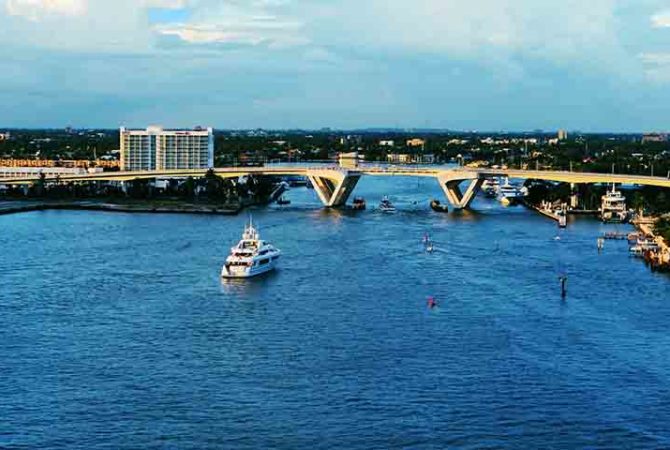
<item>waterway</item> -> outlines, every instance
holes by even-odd
[[[625,242],[606,242],[603,254],[597,254],[596,236],[614,228],[582,217],[560,232],[555,223],[521,207],[505,208],[487,199],[476,199],[472,212],[441,214],[430,211],[428,201],[443,195],[433,180],[364,178],[356,190],[372,207],[386,193],[399,207],[399,213],[323,211],[313,190],[291,189],[292,206],[253,209],[263,237],[274,242],[285,253],[279,270],[270,276],[244,283],[221,283],[218,270],[230,247],[239,239],[246,217],[47,211],[0,217],[0,447],[5,448],[388,448],[670,448],[670,277],[652,273],[640,261],[628,257]],[[423,251],[421,240],[427,232],[436,243],[433,255]],[[568,275],[568,297],[562,301],[558,277]],[[429,311],[426,297],[434,296],[440,306]]]

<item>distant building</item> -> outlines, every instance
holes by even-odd
[[[120,128],[121,154],[121,170],[128,171],[186,169],[205,169],[213,166],[214,142],[212,128],[181,131],[183,130],[165,130],[159,127],[150,127],[145,130],[131,130],[124,128]]]
[[[558,135],[557,137],[559,141],[563,141],[568,139],[568,132],[565,130],[562,129],[558,131]]]
[[[340,167],[346,168],[353,169],[358,167],[359,161],[359,156],[357,152],[352,152],[348,153],[340,153],[338,157]]]
[[[642,143],[659,142],[667,142],[668,140],[668,136],[667,134],[655,133],[647,133],[649,134],[644,134],[642,139]]]
[[[86,160],[57,160],[35,159],[24,159],[0,158],[0,167],[29,168],[35,168],[39,169],[50,168],[67,168],[90,169],[96,168],[111,169],[119,169],[119,161],[112,159],[99,159],[94,161]]]
[[[358,135],[349,135],[341,137],[340,136],[339,141],[340,145],[346,146],[355,145],[360,145],[362,142],[362,136]]]
[[[382,140],[380,141],[379,142],[379,146],[384,147],[393,147],[395,143],[393,140]]]
[[[9,140],[11,136],[9,132],[5,132],[7,133],[0,133],[0,141],[4,141]]]
[[[398,153],[391,153],[387,155],[387,162],[394,164],[431,164],[435,163],[435,158],[433,154],[428,154],[422,155],[418,154]]]
[[[406,146],[409,147],[421,147],[425,145],[425,139],[414,138],[406,141]]]
[[[0,167],[0,178],[33,178],[38,176],[41,174],[48,178],[54,178],[58,176],[69,176],[83,175],[91,173],[103,173],[103,168],[93,168],[87,169],[70,167],[72,168],[58,167]]]

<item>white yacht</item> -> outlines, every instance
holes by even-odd
[[[626,199],[620,192],[616,190],[613,184],[611,190],[608,190],[606,194],[602,196],[600,212],[601,220],[606,223],[613,223],[626,222],[628,219],[628,212],[626,206]]]
[[[509,182],[509,178],[505,178],[505,182],[499,187],[498,192],[498,197],[501,203],[506,206],[510,205],[514,205],[520,202],[525,196],[524,191]]]
[[[245,228],[242,238],[235,247],[231,247],[231,252],[221,270],[221,277],[226,278],[250,278],[270,271],[274,269],[278,259],[281,255],[280,251],[268,242],[261,240],[258,232],[250,219],[249,223]]]
[[[397,211],[395,207],[391,202],[388,197],[389,196],[384,196],[381,201],[380,204],[379,208],[382,212],[387,213],[394,213]]]

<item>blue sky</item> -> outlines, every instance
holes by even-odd
[[[297,128],[428,127],[473,130],[577,129],[587,131],[670,131],[670,3],[666,0],[247,0],[0,0],[0,127],[101,127],[161,125],[184,127],[200,124],[220,128]]]

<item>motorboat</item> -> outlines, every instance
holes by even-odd
[[[395,213],[397,210],[393,204],[391,202],[388,197],[389,196],[384,196],[381,201],[379,207],[380,210],[385,213]]]
[[[245,227],[242,238],[237,245],[231,248],[231,252],[222,268],[221,273],[221,278],[250,278],[274,270],[281,253],[278,249],[268,242],[261,240],[260,236],[251,219]]]
[[[439,200],[433,199],[430,204],[431,209],[434,211],[438,212],[447,213],[449,210],[447,205],[442,205]]]
[[[360,197],[355,197],[352,203],[352,209],[357,210],[365,210],[366,208],[366,203],[364,198]]]
[[[506,206],[516,205],[523,200],[524,196],[524,192],[515,185],[514,185],[509,182],[509,178],[506,178],[504,183],[499,187],[498,192],[498,197],[501,203]]]
[[[491,178],[486,178],[482,184],[481,189],[485,197],[490,198],[496,198],[500,185],[499,179],[496,176]]]
[[[608,190],[606,194],[602,196],[601,201],[600,216],[603,223],[620,223],[627,222],[629,215],[626,206],[626,200],[619,190],[618,192],[613,184],[611,190]]]

